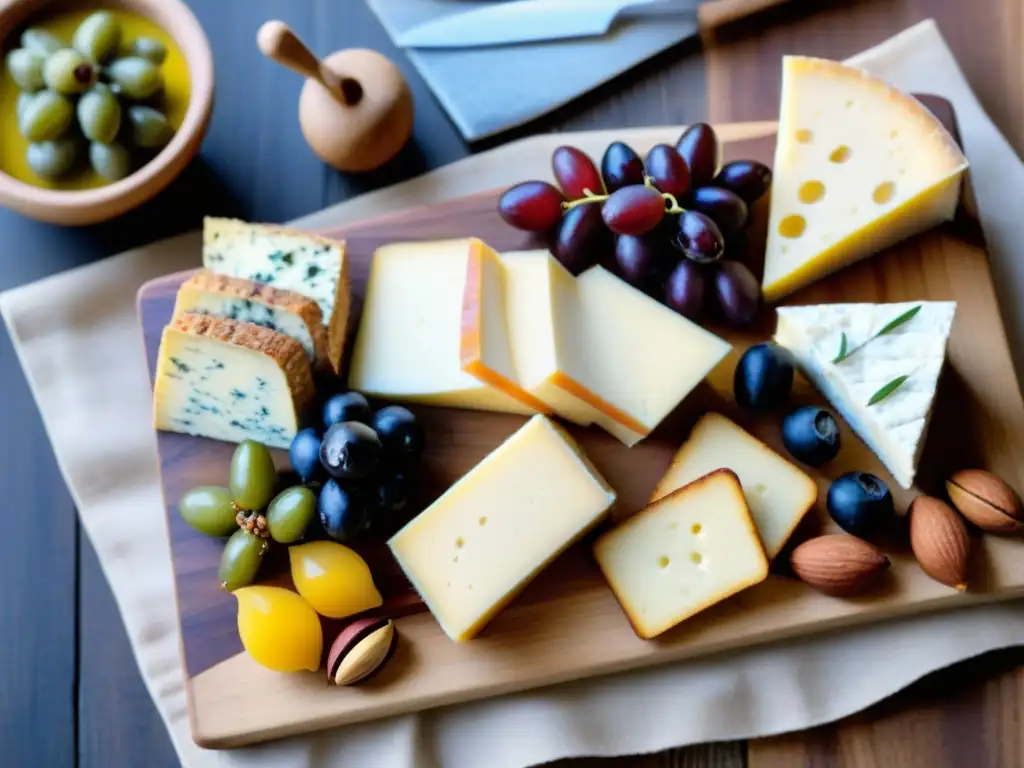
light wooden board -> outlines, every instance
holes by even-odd
[[[223,748],[707,654],[911,613],[1001,599],[1024,593],[1024,542],[978,537],[969,593],[959,594],[930,580],[917,568],[900,529],[885,542],[894,564],[886,583],[871,596],[850,600],[824,597],[789,577],[780,563],[768,581],[691,619],[655,641],[641,641],[633,633],[592,562],[585,542],[562,556],[470,644],[450,642],[409,589],[380,540],[362,546],[399,627],[401,641],[395,657],[381,675],[362,688],[328,687],[322,674],[281,675],[260,668],[242,652],[235,625],[235,600],[218,588],[216,573],[221,544],[192,531],[177,515],[176,501],[186,489],[199,484],[224,484],[233,445],[161,432],[158,439],[176,582],[193,736],[204,747]],[[1024,489],[1024,408],[1000,320],[978,223],[963,211],[956,222],[911,240],[792,296],[787,304],[853,301],[957,300],[959,306],[937,408],[919,478],[922,491],[938,493],[947,472],[965,466],[987,467]],[[693,422],[710,407],[724,411],[781,452],[778,418],[752,420],[734,411],[730,393],[734,361],[746,346],[769,336],[774,320],[767,310],[759,327],[742,334],[722,332],[736,345],[733,353],[649,439],[629,450],[597,429],[570,429],[619,494],[618,516],[639,510]],[[495,194],[483,194],[329,232],[348,241],[355,292],[361,296],[372,251],[384,242],[476,235],[503,251],[531,247],[531,238],[506,226],[495,213]],[[431,440],[418,507],[426,505],[518,427],[523,417],[418,407]],[[833,464],[815,475],[821,492],[818,509],[796,538],[830,526],[822,507],[829,478],[854,468],[889,478],[876,459],[844,426],[843,451]],[[155,280],[140,291],[140,312],[151,371],[162,328],[170,316],[175,291],[185,274]],[[726,142],[725,158],[751,157],[770,161],[774,140],[770,138]],[[281,551],[264,566],[268,581],[289,584]],[[817,394],[798,381],[794,402],[818,402]],[[751,241],[762,240],[766,205],[761,204]],[[917,492],[904,493],[891,483],[901,511]],[[330,639],[341,624],[325,620],[325,635]],[[287,466],[286,455],[277,454],[279,466]]]

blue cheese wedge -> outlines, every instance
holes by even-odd
[[[294,291],[314,300],[320,307],[323,323],[328,331],[328,356],[335,370],[339,369],[343,350],[351,299],[345,244],[300,231],[263,224],[254,224],[232,219],[207,217],[204,221],[203,244],[203,267],[223,276],[243,278],[273,287]]]
[[[301,344],[311,364],[327,364],[327,334],[321,320],[321,312],[316,302],[296,292],[272,287],[242,278],[233,278],[215,274],[207,270],[198,270],[178,291],[174,313],[175,318],[187,313],[208,315],[255,324],[291,337]]]
[[[248,323],[187,313],[173,320],[164,330],[159,351],[154,388],[154,425],[157,429],[237,443],[250,438],[271,447],[287,449],[299,428],[301,411],[313,400],[314,388],[309,362],[301,345],[291,337]]]
[[[835,407],[852,428],[873,451],[901,486],[911,488],[924,444],[956,307],[955,302],[911,302],[907,303],[822,305],[779,308],[775,341],[792,352],[801,370]]]

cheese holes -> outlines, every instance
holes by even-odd
[[[694,535],[700,535],[702,531],[702,527],[700,523],[694,523],[691,528],[691,533]]]
[[[813,133],[808,129],[798,129],[793,136],[798,143],[805,144],[811,144],[813,137]]]
[[[489,519],[485,516],[481,516],[478,521],[479,525],[482,527],[486,525],[488,520]]]
[[[845,105],[846,109],[852,109],[854,105],[854,100],[850,99],[846,101]]]
[[[670,563],[670,559],[666,556],[663,555],[658,558],[658,564],[659,568],[663,569],[668,567]]]
[[[829,159],[832,163],[841,164],[848,162],[852,153],[850,147],[846,145],[840,145],[834,149],[829,156]]]
[[[810,180],[801,185],[798,191],[798,199],[803,203],[808,204],[812,204],[821,200],[825,193],[825,187],[822,182],[815,180]]]
[[[465,543],[463,538],[462,537],[458,537],[455,542],[456,549],[457,548],[461,548],[463,547]]]
[[[694,564],[699,565],[702,563],[703,559],[702,555],[698,552],[694,551],[695,552],[691,552],[690,557],[691,560]]]
[[[878,185],[874,190],[872,196],[873,201],[879,205],[883,205],[891,201],[894,195],[895,189],[895,184],[889,180]]]
[[[894,129],[890,131],[889,136],[890,139],[894,139],[898,137],[898,130]]]
[[[806,228],[806,221],[802,215],[794,214],[785,217],[780,221],[778,229],[780,236],[787,238],[798,238],[803,234]]]
[[[457,554],[453,559],[453,563],[457,563],[459,562],[459,558]]]
[[[754,494],[759,495],[764,495],[768,489],[766,485],[761,483],[754,484],[753,490]]]

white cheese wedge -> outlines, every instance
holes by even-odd
[[[290,337],[255,325],[202,315],[183,314],[172,321],[163,331],[155,375],[154,392],[154,427],[158,429],[237,443],[249,439],[277,448],[287,449],[298,430],[302,411],[313,399],[314,387],[309,362],[301,345]]]
[[[311,362],[323,365],[329,363],[327,356],[327,334],[321,320],[321,312],[315,301],[293,291],[276,288],[242,278],[233,278],[215,274],[207,270],[199,270],[178,289],[173,317],[177,318],[184,313],[203,314],[255,324],[287,335],[301,344]]]
[[[720,468],[726,468],[735,473],[741,484],[748,507],[767,555],[771,560],[779,553],[801,520],[815,505],[817,498],[817,485],[812,478],[723,415],[710,411],[698,421],[687,440],[674,456],[666,473],[659,482],[651,498],[652,503],[691,482]]]
[[[525,587],[530,580],[567,547],[595,525],[615,501],[615,492],[600,476],[574,441],[544,416],[537,414],[448,490],[440,498],[390,539],[389,546],[401,567],[449,637],[456,641],[469,640]]]
[[[916,100],[860,69],[821,59],[791,56],[784,58],[779,127],[771,190],[771,205],[763,284],[764,300],[771,302],[839,269],[954,217],[963,175],[969,163],[941,123]]]
[[[372,260],[363,311],[355,343],[349,378],[350,387],[366,394],[433,405],[519,413],[551,412],[548,406],[519,385],[509,340],[505,309],[505,271],[497,254],[477,239],[392,244],[378,249]]]
[[[881,304],[840,304],[779,308],[775,341],[792,352],[802,372],[811,380],[866,444],[870,447],[902,487],[911,488],[924,443],[956,307],[955,302],[912,302]],[[889,331],[884,329],[916,308],[920,309],[912,316]]]
[[[721,469],[702,477],[649,505],[598,539],[593,550],[599,566],[635,631],[643,639],[653,638],[702,610],[762,581],[767,577],[769,564],[746,504],[739,480],[730,470]]]
[[[203,242],[203,266],[213,272],[230,277],[243,278],[274,287],[297,292],[316,301],[321,310],[322,322],[328,331],[328,356],[335,371],[340,368],[351,301],[348,267],[344,243],[323,238],[309,233],[263,224],[254,224],[232,219],[207,217],[204,221]]]

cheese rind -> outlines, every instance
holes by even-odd
[[[233,219],[208,217],[204,219],[203,244],[203,266],[213,272],[230,277],[244,278],[262,284],[297,292],[316,301],[321,310],[322,322],[328,331],[328,356],[335,371],[340,368],[351,302],[351,290],[344,242],[335,241],[305,232],[272,225],[249,223]]]
[[[941,123],[919,102],[863,70],[827,60],[790,56],[784,58],[779,128],[774,165],[763,286],[764,300],[771,302],[845,266],[953,218],[959,198],[961,178],[969,163]]]
[[[388,545],[401,567],[449,637],[456,641],[469,640],[525,587],[540,570],[599,521],[616,499],[614,490],[603,480],[571,437],[544,416],[536,415],[451,487],[448,491],[389,540]]]
[[[815,481],[800,469],[721,414],[709,412],[698,421],[687,440],[676,453],[650,499],[652,503],[702,476],[721,468],[729,469],[736,475],[742,487],[747,504],[768,558],[772,559],[779,553],[802,519],[815,506],[818,490]]]
[[[691,616],[767,578],[769,564],[746,504],[738,478],[730,470],[722,469],[706,475],[654,502],[603,535],[595,542],[593,550],[599,566],[636,633],[646,639],[656,637]]]
[[[924,444],[956,308],[955,302],[906,302],[883,304],[838,304],[778,308],[775,341],[792,353],[802,372],[839,412],[858,436],[868,445],[902,487],[911,488]],[[876,404],[868,405],[874,395],[902,375],[909,378]],[[921,307],[913,317],[880,336],[879,332],[893,321],[917,307]],[[834,362],[845,341],[847,356],[839,363]]]
[[[302,410],[313,400],[314,388],[309,362],[301,345],[290,337],[249,323],[186,313],[174,319],[163,331],[154,380],[154,425],[156,429],[238,443],[249,438],[271,447],[287,449],[298,430]]]
[[[241,278],[233,278],[216,274],[204,269],[194,274],[178,290],[173,317],[176,318],[183,314],[205,314],[258,325],[291,337],[301,344],[311,362],[327,363],[327,333],[321,321],[321,311],[315,301],[296,292],[272,287]]]

